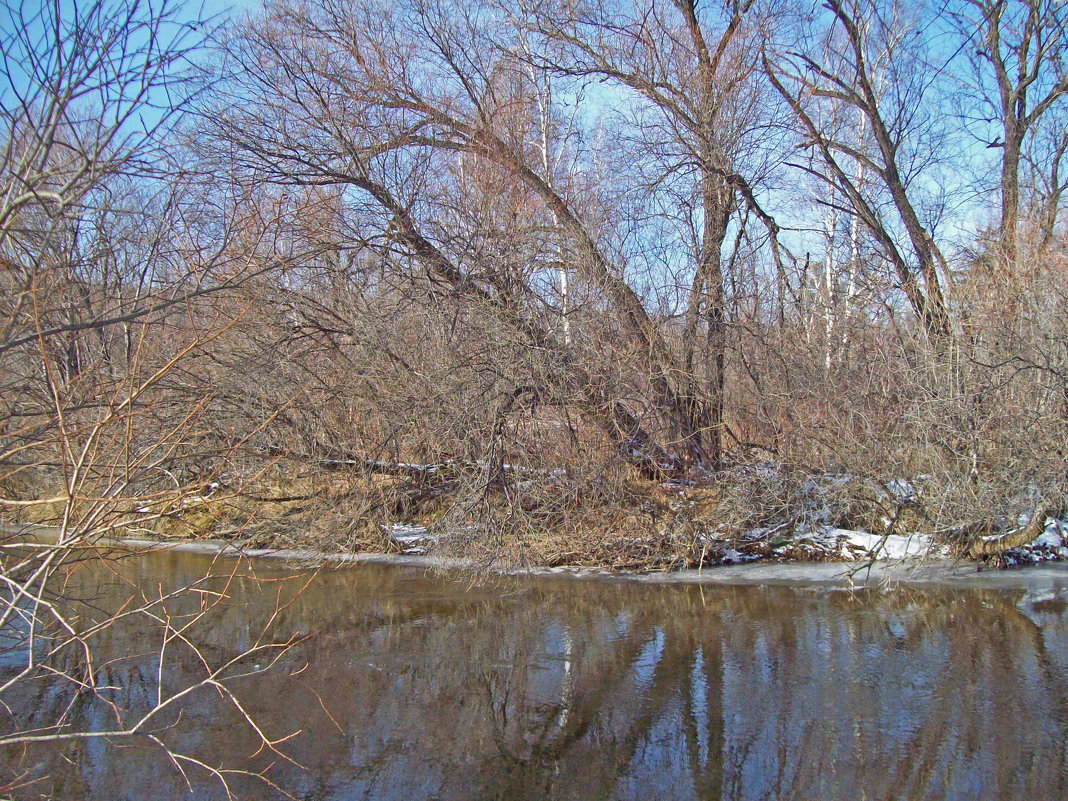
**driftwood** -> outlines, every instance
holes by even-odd
[[[1000,535],[982,534],[993,530],[993,526],[988,523],[980,524],[970,527],[968,531],[971,541],[965,553],[968,558],[979,558],[995,556],[1007,550],[1024,545],[1034,540],[1044,531],[1046,518],[1056,515],[1057,508],[1045,506],[1037,508],[1028,522],[1024,525]]]

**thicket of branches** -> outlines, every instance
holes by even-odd
[[[213,487],[271,498],[359,497],[329,527],[374,530],[420,505],[381,477],[428,495],[426,465],[437,471],[469,523],[510,506],[498,533],[536,508],[557,522],[565,507],[617,503],[637,477],[660,481],[689,472],[725,482],[733,464],[763,458],[817,472],[926,480],[931,527],[1009,520],[1062,496],[1066,401],[1062,216],[1066,91],[1064,10],[1055,2],[965,0],[942,7],[850,0],[817,4],[738,2],[602,3],[307,0],[271,3],[217,29],[184,10],[115,2],[44,11],[9,5],[4,95],[2,453],[5,513],[93,531],[179,519],[183,496]]]
[[[240,185],[258,185],[277,205],[287,255],[285,281],[274,281],[255,333],[236,336],[272,353],[274,370],[262,402],[298,396],[269,435],[279,452],[307,459],[480,465],[469,481],[522,496],[503,465],[599,471],[603,488],[628,469],[658,480],[696,468],[715,474],[756,454],[805,468],[877,478],[926,476],[930,527],[1012,520],[1062,496],[1066,340],[1062,321],[1064,253],[1060,213],[1065,116],[1064,11],[1052,2],[955,3],[948,8],[865,2],[790,3],[359,3],[318,1],[272,4],[222,41],[225,73],[200,104],[203,142]],[[244,353],[227,367],[230,376],[254,359]]]

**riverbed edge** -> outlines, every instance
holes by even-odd
[[[815,562],[798,560],[711,566],[707,568],[639,572],[580,566],[517,566],[458,557],[372,552],[344,553],[319,551],[307,548],[244,548],[240,542],[221,539],[182,540],[172,541],[133,537],[109,537],[96,539],[91,546],[100,549],[120,549],[146,553],[174,551],[226,558],[263,560],[298,569],[368,565],[383,565],[461,575],[469,580],[472,575],[617,581],[666,585],[751,586],[788,586],[839,589],[918,587],[1026,588],[1058,581],[1068,585],[1068,562],[1032,564],[1012,569],[990,569],[980,561],[931,557],[863,562],[831,561]],[[2,526],[0,530],[8,534],[58,535],[58,530],[51,527]]]

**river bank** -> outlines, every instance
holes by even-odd
[[[480,464],[396,465],[331,465],[302,470],[280,463],[251,477],[230,474],[178,491],[127,502],[74,497],[69,502],[41,487],[26,489],[27,496],[49,500],[16,500],[0,524],[53,525],[66,516],[70,528],[145,543],[221,543],[203,547],[253,554],[290,554],[292,558],[342,560],[411,557],[431,565],[470,566],[491,570],[536,569],[598,570],[613,573],[655,574],[713,570],[731,566],[834,563],[843,574],[883,561],[956,560],[985,569],[1068,561],[1068,517],[1064,501],[1049,503],[1033,488],[991,509],[950,506],[946,484],[930,477],[889,480],[813,471],[771,462],[756,462],[713,473],[696,471],[657,482],[626,473],[584,473],[499,465],[493,482],[480,479]]]
[[[899,559],[869,559],[865,561],[753,561],[702,568],[687,568],[668,571],[623,571],[581,566],[524,566],[489,564],[471,559],[423,554],[371,552],[353,553],[329,552],[297,547],[266,548],[249,546],[241,540],[211,539],[177,541],[114,536],[95,539],[91,547],[108,552],[120,550],[133,554],[165,552],[186,553],[227,559],[240,558],[307,568],[379,565],[414,568],[471,579],[471,575],[544,577],[660,584],[691,584],[717,586],[798,586],[854,588],[903,586],[990,589],[1032,589],[1068,581],[1068,560],[1063,557],[1026,563],[1026,569],[1012,570],[993,568],[980,561],[939,557],[911,556]],[[7,536],[27,536],[36,542],[55,543],[60,530],[49,527],[7,527],[1,529]]]

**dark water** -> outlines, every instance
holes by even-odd
[[[1068,575],[1041,590],[900,589],[884,593],[777,587],[700,587],[554,579],[499,580],[480,587],[402,567],[364,566],[324,571],[312,579],[260,562],[227,582],[215,581],[228,599],[189,631],[210,667],[253,645],[266,627],[274,640],[306,636],[267,671],[228,684],[247,711],[271,737],[300,731],[279,747],[293,762],[258,750],[255,736],[234,708],[209,689],[196,692],[158,736],[172,748],[216,767],[260,771],[297,799],[563,799],[968,798],[1057,799],[1068,795]],[[223,785],[201,769],[185,767],[193,792],[158,747],[139,738],[121,743],[100,740],[0,753],[3,778],[38,779],[14,792],[16,798],[123,799],[224,798]],[[69,717],[79,727],[114,725],[116,709],[149,709],[161,676],[166,690],[180,689],[203,676],[204,664],[180,643],[168,645],[160,674],[158,633],[133,624],[110,629],[97,645],[115,660],[96,664],[99,693],[76,696]],[[173,553],[131,558],[118,575],[88,566],[70,583],[88,602],[83,615],[102,615],[132,593],[156,594],[200,576],[210,564],[203,556]],[[44,683],[22,692],[12,713],[30,722],[46,720],[72,701],[70,695]],[[259,780],[227,773],[230,790],[239,798],[285,797]],[[198,609],[195,596],[169,603],[175,616]],[[238,661],[230,673],[265,667],[267,658]]]

